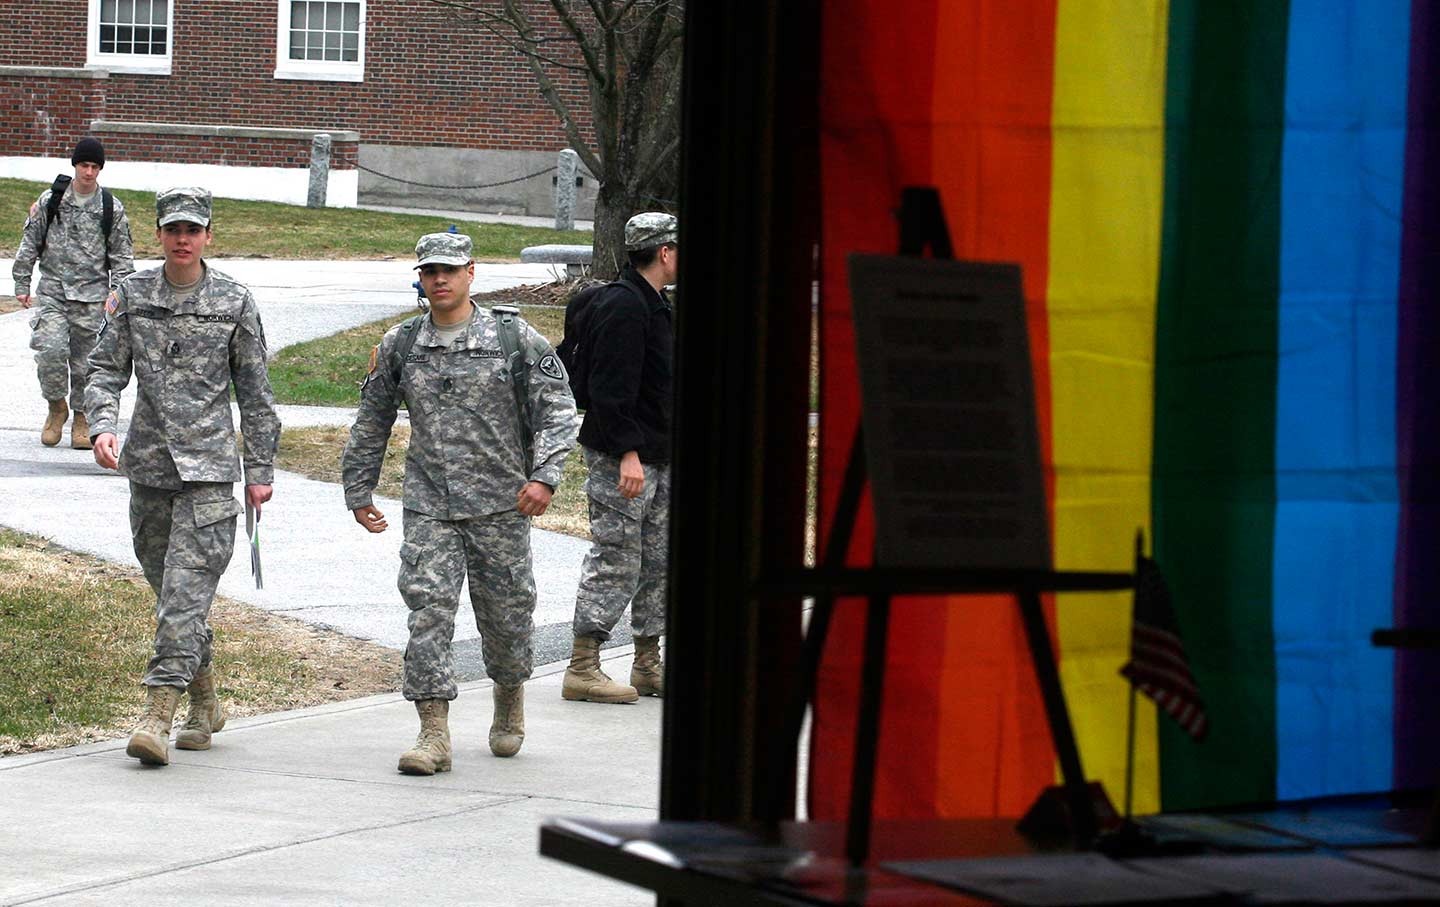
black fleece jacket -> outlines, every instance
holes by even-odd
[[[590,305],[585,334],[589,355],[589,404],[579,435],[580,444],[617,457],[633,449],[645,463],[668,463],[671,457],[671,421],[673,390],[673,309],[671,303],[632,268],[625,269],[620,278],[640,291],[614,285],[601,292]]]

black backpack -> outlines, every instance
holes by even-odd
[[[611,287],[620,286],[630,291],[644,304],[645,298],[642,292],[631,283],[622,279],[584,290],[574,296],[566,305],[562,342],[554,349],[566,368],[572,393],[578,409],[586,409],[590,404],[588,389],[590,366],[587,338],[589,317],[593,301],[603,291]]]
[[[46,229],[36,256],[43,255],[47,243],[50,224],[59,219],[59,213],[63,196],[73,179],[70,175],[59,174],[51,185],[51,194],[46,207]],[[106,255],[105,268],[107,272],[111,269],[108,251],[108,242],[113,224],[114,203],[112,195],[108,189],[100,187],[102,198],[102,207],[101,228],[105,241]]]

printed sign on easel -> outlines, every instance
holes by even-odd
[[[865,448],[877,526],[876,564],[893,567],[1051,569],[1050,546],[1021,276],[1017,265],[855,254],[848,260],[861,387]]]

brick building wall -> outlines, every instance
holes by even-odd
[[[276,0],[175,0],[171,75],[113,73],[103,87],[103,105],[95,118],[128,121],[357,130],[365,143],[553,152],[566,144],[558,119],[540,95],[524,60],[491,34],[451,23],[444,8],[428,0],[368,0],[363,83],[276,79]],[[0,0],[0,60],[11,66],[84,67],[86,59],[87,0]],[[586,85],[579,75],[556,69],[553,75],[579,121],[589,117]],[[562,42],[546,49],[562,57],[574,50]],[[0,83],[6,104],[21,89]],[[558,34],[558,24],[550,22],[545,30]],[[12,147],[0,147],[0,153],[16,153]]]
[[[108,79],[96,78],[95,74],[70,71],[37,78],[0,77],[0,155],[44,157],[68,157],[76,139],[90,131],[91,121],[103,117]]]

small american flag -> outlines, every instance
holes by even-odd
[[[1138,690],[1151,698],[1197,741],[1203,739],[1209,727],[1203,702],[1188,663],[1175,617],[1168,587],[1158,566],[1150,557],[1138,556],[1137,561],[1131,651],[1130,659],[1120,671]]]

